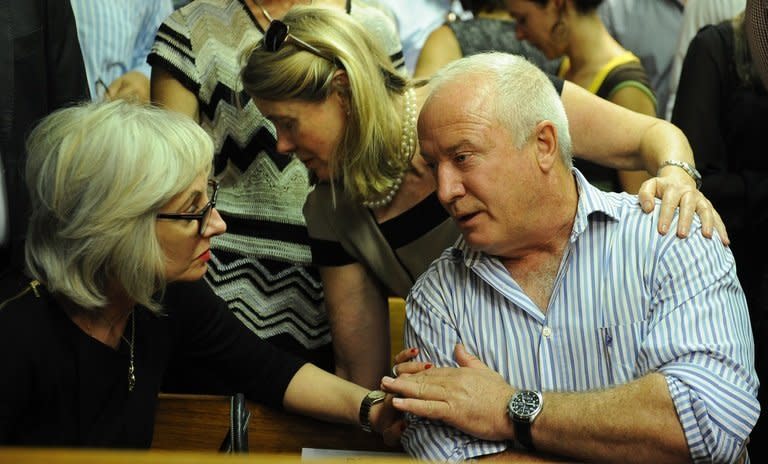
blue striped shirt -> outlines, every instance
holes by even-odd
[[[588,184],[578,171],[574,170],[579,189],[578,207],[571,235],[546,313],[542,312],[514,281],[499,259],[470,249],[462,237],[439,257],[415,284],[407,300],[406,345],[420,347],[420,358],[442,366],[456,366],[452,353],[456,343],[462,343],[516,388],[566,392],[594,390],[630,382],[652,372],[664,374],[694,461],[733,462],[742,451],[759,414],[752,334],[744,295],[736,276],[733,255],[719,240],[702,238],[697,218],[687,240],[657,233],[658,212],[643,214],[634,195],[601,192]],[[493,442],[477,439],[435,422],[413,417],[402,439],[408,453],[422,458],[454,461],[500,452],[511,446],[506,442]]]
[[[138,71],[150,77],[150,66],[145,62],[154,42],[158,28],[165,18],[173,12],[172,0],[70,0],[75,19],[91,95],[95,101],[101,98],[104,88],[98,89],[95,82],[100,79],[108,86],[117,78],[130,71]]]

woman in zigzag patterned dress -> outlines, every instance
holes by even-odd
[[[259,41],[268,22],[258,3],[252,0],[196,0],[172,14],[161,27],[148,60],[153,67],[152,98],[154,102],[190,115],[212,136],[215,146],[214,175],[221,185],[218,208],[229,227],[228,232],[211,243],[213,253],[206,280],[245,324],[260,336],[329,370],[333,369],[333,358],[320,278],[311,264],[311,255],[302,208],[311,188],[306,167],[296,159],[280,155],[275,150],[274,128],[262,115],[244,92],[240,81],[241,55]],[[358,1],[331,0],[361,22],[386,45],[389,53],[402,66],[401,48],[394,26],[380,10]],[[297,1],[263,1],[262,5],[271,17],[279,18]]]

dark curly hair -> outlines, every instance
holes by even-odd
[[[504,0],[461,0],[462,8],[467,11],[471,11],[474,15],[480,12],[491,12],[506,9],[506,4]]]
[[[590,13],[597,9],[598,6],[603,3],[603,0],[572,0],[576,9],[581,13]],[[528,0],[541,6],[545,6],[552,0]]]
[[[768,89],[768,2],[765,0],[748,0],[744,15],[744,28],[748,44],[751,51],[752,63],[757,73],[762,79],[764,87]]]

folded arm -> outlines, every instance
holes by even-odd
[[[615,388],[591,392],[567,393],[544,392],[544,408],[532,427],[532,434],[537,450],[587,461],[608,460],[623,462],[689,462],[691,456],[663,375],[651,374],[633,382]],[[495,442],[511,441],[515,439],[514,431],[506,409],[507,403],[516,390],[499,375],[467,352],[458,344],[455,354],[460,367],[431,369],[418,374],[396,379],[385,377],[383,387],[388,391],[404,398],[394,398],[394,406],[398,409],[432,421],[440,421],[472,436]]]
[[[532,426],[533,442],[539,451],[563,455],[582,460],[603,460],[652,462],[701,461],[733,462],[738,460],[759,414],[752,336],[744,297],[735,275],[733,258],[729,250],[702,237],[698,232],[686,240],[660,237],[649,251],[653,265],[648,267],[648,312],[635,346],[624,347],[637,350],[628,379],[620,385],[566,393],[545,391],[543,411]],[[382,388],[403,398],[394,400],[395,407],[414,416],[404,435],[404,447],[416,456],[434,459],[458,460],[504,452],[515,435],[505,407],[518,387],[463,349],[463,342],[472,348],[477,336],[466,332],[465,312],[448,310],[467,303],[453,300],[453,292],[422,277],[409,299],[406,345],[419,347],[421,361],[432,360],[439,367],[395,379],[384,377]],[[498,364],[507,351],[484,352],[489,362],[501,373],[515,365],[515,358]],[[459,345],[452,354],[450,344]]]

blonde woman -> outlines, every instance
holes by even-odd
[[[458,237],[458,229],[436,199],[434,174],[419,155],[415,122],[421,104],[420,89],[393,68],[386,54],[362,28],[343,14],[323,8],[297,7],[267,26],[264,40],[253,50],[242,73],[243,84],[263,115],[276,125],[278,152],[292,153],[309,168],[318,181],[304,208],[315,263],[320,269],[332,332],[337,374],[365,386],[378,386],[382,375],[389,372],[387,295],[406,296],[415,279]],[[651,180],[642,187],[640,200],[646,212],[653,209],[653,195],[664,196],[659,232],[666,233],[673,208],[681,204],[683,219],[677,234],[686,235],[695,209],[701,215],[708,236],[716,223],[726,242],[725,232],[708,201],[696,190],[694,180],[681,168],[666,163],[671,160],[692,164],[690,147],[680,131],[663,121],[635,113],[601,99],[572,84],[553,78],[567,111],[573,142],[573,152],[617,168],[658,170],[660,177]],[[457,160],[466,147],[456,146]]]
[[[333,367],[330,332],[323,304],[323,289],[317,271],[312,265],[302,208],[309,191],[307,170],[299,161],[278,155],[275,149],[274,129],[243,91],[239,74],[242,54],[258,42],[270,18],[280,18],[295,4],[310,3],[305,0],[195,0],[169,16],[161,26],[149,58],[152,67],[151,90],[153,102],[195,118],[214,140],[214,176],[221,184],[220,209],[230,226],[227,233],[212,240],[213,253],[206,280],[237,316],[256,334],[331,371]],[[383,12],[360,0],[314,0],[319,4],[346,14],[366,25],[366,29],[382,43],[393,62],[402,66],[402,52],[394,25]]]

